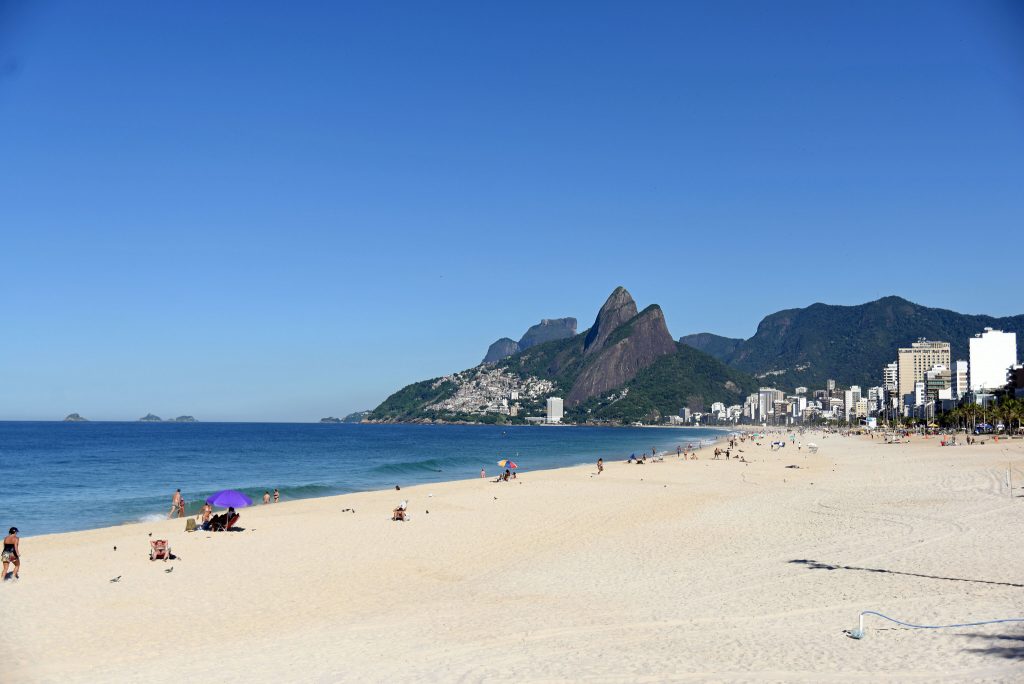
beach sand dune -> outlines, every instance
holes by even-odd
[[[1021,681],[1024,677],[1024,623],[930,631],[905,629],[870,617],[865,640],[846,637],[862,610],[874,610],[915,623],[938,624],[1024,616],[1024,497],[1010,497],[1005,481],[1008,464],[1024,464],[1021,441],[942,449],[933,438],[890,446],[862,437],[817,436],[820,453],[743,445],[749,463],[702,459],[633,465],[609,461],[600,477],[590,466],[529,473],[510,483],[470,480],[255,507],[242,511],[241,532],[186,534],[178,520],[24,539],[24,580],[0,587],[5,627],[0,633],[3,681],[130,681],[165,676],[235,681],[731,681]],[[148,534],[170,540],[179,561],[148,561]],[[400,499],[408,499],[411,522],[390,522],[390,512]],[[1024,486],[1024,467],[1013,474]]]

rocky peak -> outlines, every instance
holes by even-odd
[[[518,343],[508,337],[503,337],[491,344],[488,349],[482,363],[493,363],[501,360],[519,351],[520,347]]]
[[[533,346],[549,341],[571,337],[576,334],[577,322],[576,318],[568,317],[556,319],[542,319],[540,323],[530,327],[519,341],[518,346],[520,351],[528,349]]]
[[[603,336],[600,346],[595,347],[596,354],[576,380],[566,398],[568,406],[575,406],[590,398],[600,396],[629,382],[642,370],[652,364],[661,357],[676,352],[676,344],[668,330],[662,310],[658,305],[651,305],[642,312]],[[628,302],[635,310],[635,304],[630,297]]]
[[[617,328],[636,316],[638,312],[636,304],[629,292],[623,287],[619,286],[611,294],[601,308],[593,325],[590,329],[585,340],[584,349],[584,354],[588,355],[598,352],[608,338]]]

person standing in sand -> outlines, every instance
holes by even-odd
[[[265,492],[263,496],[263,504],[266,505],[270,503],[270,495],[269,490],[265,490]]]
[[[18,536],[19,531],[17,527],[11,527],[8,535],[4,538],[2,554],[0,552],[0,560],[2,560],[2,578],[6,582],[9,563],[14,565],[13,578],[15,581],[19,579],[20,563],[20,553],[19,544],[20,540]]]
[[[486,477],[485,470],[484,468],[481,468],[480,473],[480,478],[484,478]]]
[[[180,488],[175,490],[176,491],[172,497],[172,505],[167,518],[173,517],[177,512],[180,516],[181,503],[182,499],[181,495]]]
[[[598,474],[601,474],[603,471],[603,458],[598,458],[597,463]]]

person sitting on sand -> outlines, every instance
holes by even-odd
[[[402,500],[399,504],[393,511],[392,521],[408,521],[407,507],[408,503],[406,500]]]
[[[205,530],[209,529],[209,525],[212,514],[212,506],[208,503],[204,503],[200,511],[197,515],[197,518],[201,518],[202,523],[201,527]]]
[[[19,531],[17,527],[10,527],[8,536],[4,537],[2,554],[0,552],[0,560],[2,560],[2,577],[5,582],[8,578],[8,568],[9,564],[13,564],[14,568],[13,573],[13,580],[19,580],[20,562],[20,551],[19,544],[20,540],[18,536]]]
[[[508,469],[506,469],[503,475],[503,481],[508,482],[510,479],[511,475],[511,471]]]

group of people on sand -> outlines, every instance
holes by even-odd
[[[505,469],[504,473],[500,473],[494,482],[507,482],[511,480],[517,479],[515,472],[509,469]]]
[[[205,531],[221,531],[229,529],[240,517],[237,513],[234,507],[229,507],[225,513],[214,515],[212,505],[205,502],[196,517],[199,522],[199,528]]]
[[[181,518],[186,517],[185,501],[178,487],[172,497],[172,504],[167,517],[170,518],[176,517]],[[263,497],[263,504],[278,503],[280,500],[280,491],[275,487],[272,497],[269,490],[265,490]],[[202,516],[204,524],[210,520],[212,513],[210,505],[206,503],[197,515],[197,520]]]

